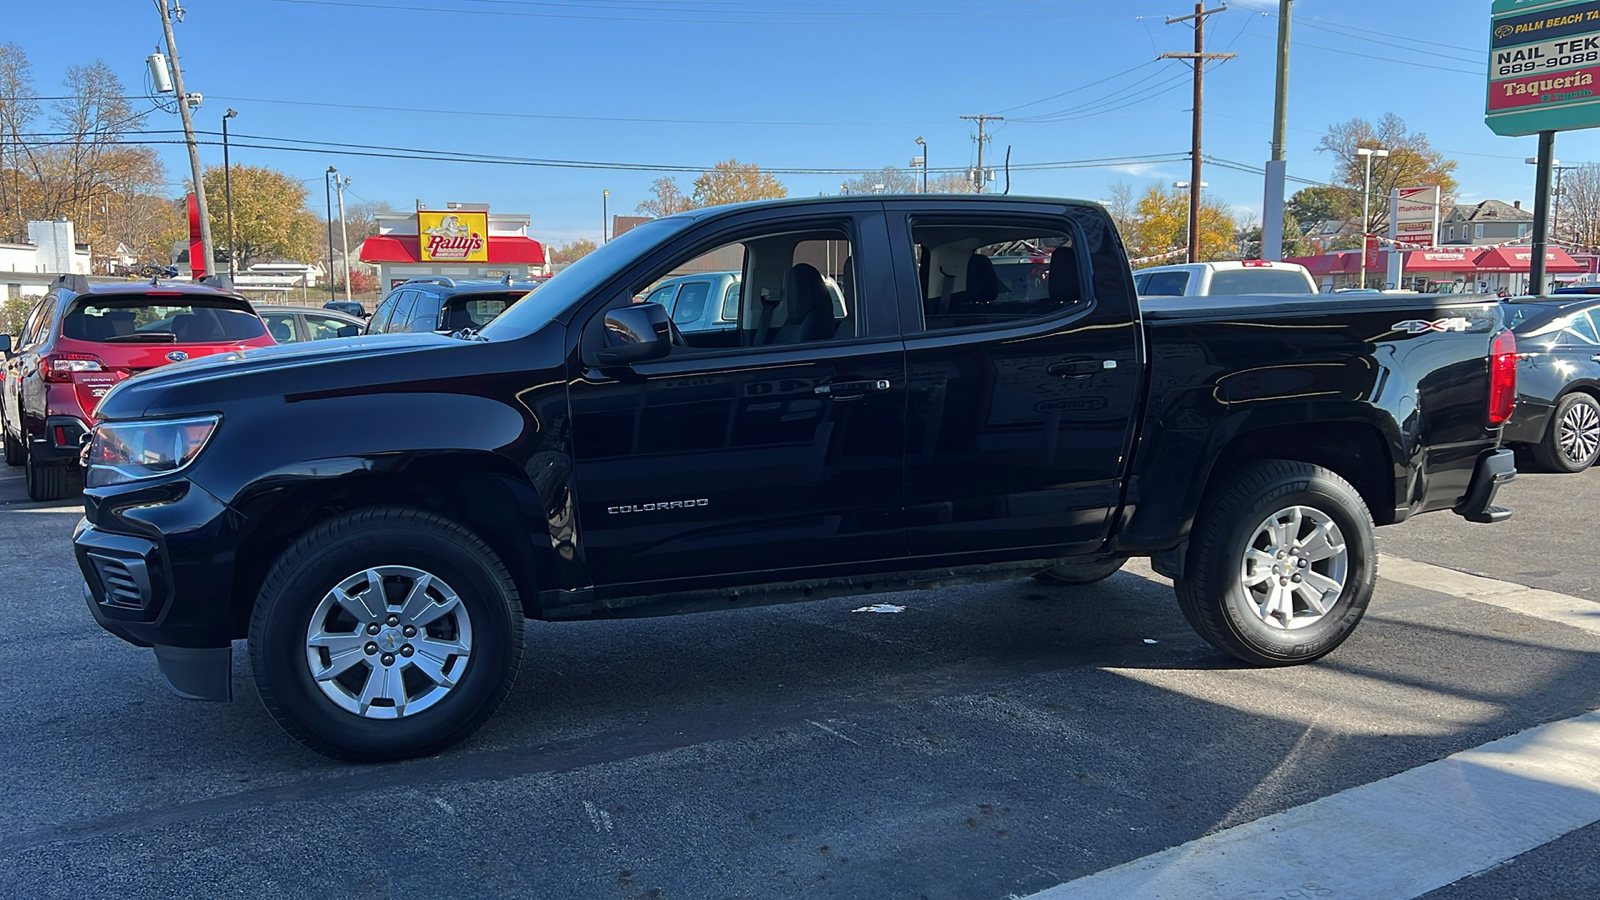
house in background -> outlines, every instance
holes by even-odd
[[[1521,208],[1519,200],[1511,204],[1491,199],[1475,205],[1459,204],[1441,221],[1439,239],[1440,245],[1478,245],[1497,244],[1524,238],[1531,232],[1534,218],[1531,212]]]

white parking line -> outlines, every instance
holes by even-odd
[[[1591,632],[1600,633],[1600,604],[1567,595],[1469,574],[1452,569],[1385,555],[1380,558],[1379,569],[1380,578],[1481,603],[1493,605],[1526,615],[1544,619]]]
[[[1600,819],[1600,711],[1534,728],[1367,785],[1361,786],[1031,895],[1031,900],[1232,900],[1243,898],[1327,897],[1331,900],[1409,900],[1510,859]]]

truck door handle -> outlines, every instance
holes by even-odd
[[[1048,374],[1065,377],[1085,377],[1099,372],[1116,368],[1116,360],[1069,359],[1059,361],[1048,366],[1046,370]]]
[[[872,380],[868,381],[853,381],[819,385],[814,388],[814,393],[836,399],[852,399],[873,391],[882,391],[891,389],[891,383],[887,380]]]

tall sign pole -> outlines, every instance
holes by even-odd
[[[202,252],[198,268],[191,257],[191,270],[197,276],[214,272],[214,249],[203,177],[203,169],[198,150],[189,103],[182,76],[172,23],[171,13],[167,5],[167,0],[154,0],[162,20],[169,56],[179,114],[184,132],[191,166],[202,240]]]
[[[1166,24],[1170,25],[1193,20],[1195,34],[1194,53],[1163,53],[1160,58],[1190,59],[1193,67],[1193,92],[1191,174],[1189,185],[1188,245],[1187,258],[1188,262],[1199,262],[1201,252],[1199,218],[1201,202],[1202,170],[1202,117],[1204,63],[1209,60],[1233,59],[1237,54],[1206,53],[1204,49],[1204,21],[1210,16],[1224,11],[1228,8],[1224,6],[1206,10],[1203,2],[1196,2],[1194,14],[1166,19]]]
[[[1600,127],[1600,7],[1590,0],[1493,0],[1492,12],[1486,122],[1494,133],[1505,136],[1539,135],[1535,197],[1535,215],[1528,290],[1541,295],[1545,288],[1555,132]]]

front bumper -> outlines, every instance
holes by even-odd
[[[90,516],[80,522],[74,534],[74,550],[84,581],[85,600],[96,622],[109,632],[137,646],[153,648],[166,683],[179,695],[196,699],[224,700],[231,699],[231,643],[239,622],[232,604],[233,537],[238,533],[238,517],[219,500],[181,476],[156,484],[127,485],[85,492]]]
[[[1491,523],[1505,521],[1511,517],[1513,511],[1493,504],[1498,489],[1513,479],[1516,473],[1514,455],[1509,449],[1502,448],[1485,452],[1479,457],[1466,493],[1454,511],[1469,521],[1479,523]]]

